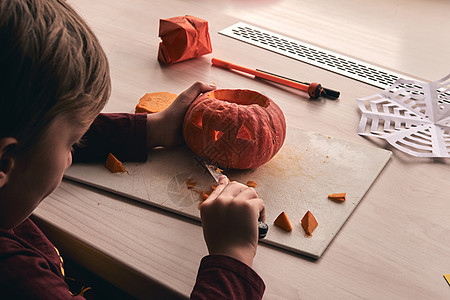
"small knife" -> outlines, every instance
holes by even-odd
[[[202,161],[203,166],[207,169],[210,174],[214,179],[217,182],[219,182],[219,179],[222,174],[223,176],[223,170],[216,166],[212,164],[210,164],[204,161]]]
[[[197,156],[195,156],[195,158],[202,166],[206,168],[209,173],[214,179],[217,183],[218,182],[221,175],[223,175],[223,170],[216,166],[216,165],[209,163]],[[267,224],[261,221],[258,221],[258,239],[263,239],[267,235],[268,229],[269,228]]]

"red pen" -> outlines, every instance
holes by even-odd
[[[311,98],[317,98],[321,96],[327,97],[327,93],[321,86],[319,83],[313,83],[307,84],[292,80],[269,73],[251,69],[241,66],[222,60],[216,58],[212,58],[211,63],[216,66],[232,70],[240,71],[254,76],[281,84],[304,91],[308,93]],[[333,96],[332,98],[338,98]]]

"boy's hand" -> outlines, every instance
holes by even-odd
[[[182,133],[183,120],[187,110],[192,102],[201,94],[215,89],[216,85],[210,85],[200,82],[196,82],[186,90],[179,95],[170,106],[161,112],[150,114],[147,117],[147,148],[151,149],[158,146],[162,146],[168,148],[181,144],[184,141]]]
[[[255,255],[258,242],[258,220],[265,221],[265,209],[263,201],[259,198],[254,188],[252,188],[237,182],[228,182],[227,176],[221,176],[218,186],[209,197],[201,206],[201,215],[204,237],[210,254],[220,254],[230,256],[239,260],[245,263],[251,267]]]

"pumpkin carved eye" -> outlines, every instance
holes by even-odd
[[[247,119],[242,125],[240,128],[236,137],[240,139],[249,140],[254,140],[255,138],[254,134],[254,130],[251,124]]]
[[[202,122],[203,114],[203,110],[198,110],[200,111],[196,111],[193,115],[191,121],[193,125],[200,129],[202,129],[203,125]]]

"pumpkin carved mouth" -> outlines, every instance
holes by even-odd
[[[269,98],[255,91],[243,90],[221,89],[200,95],[190,106],[185,116],[183,127],[183,133],[186,143],[195,154],[223,168],[245,169],[255,168],[269,161],[279,150],[284,142],[286,134],[286,125],[284,116],[280,108]]]

